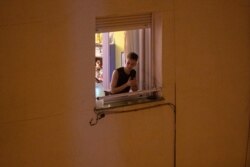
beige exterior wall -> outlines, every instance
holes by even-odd
[[[226,166],[231,167],[244,166],[246,146],[247,131],[249,118],[250,102],[250,50],[249,46],[250,38],[249,34],[250,30],[249,19],[249,1],[230,1],[226,3],[223,1],[208,2],[204,3],[197,1],[188,2],[182,1],[177,1],[175,18],[176,28],[176,60],[177,106],[178,110],[177,117],[178,122],[177,127],[177,153],[177,166],[189,167],[194,166],[202,166],[207,167],[218,166]]]
[[[129,0],[125,1],[105,0],[87,1],[73,0],[53,1],[45,0],[40,2],[28,0],[20,1],[12,1],[2,0],[0,4],[0,115],[0,166],[14,167],[19,166],[74,167],[118,167],[173,166],[173,115],[167,106],[138,112],[114,115],[109,115],[100,121],[97,126],[90,127],[88,123],[90,118],[94,117],[94,49],[95,17],[108,15],[138,13],[151,11],[161,13],[163,20],[163,94],[169,102],[177,103],[177,134],[176,167],[235,167],[244,166],[247,142],[250,105],[250,44],[249,1],[245,0],[233,1],[226,1],[221,0],[202,2],[197,0],[153,1],[149,0],[139,1]]]

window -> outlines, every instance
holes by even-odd
[[[152,13],[122,16],[104,17],[96,18],[96,26],[95,43],[96,49],[95,53],[96,69],[96,87],[95,91],[96,101],[96,108],[99,109],[107,108],[153,101],[161,99],[162,75],[161,66],[161,25],[157,23],[157,19],[153,19]],[[135,52],[139,57],[137,66],[135,67],[138,90],[133,92],[114,94],[110,94],[110,84],[113,71],[118,68],[124,65],[126,61],[126,55],[131,52]],[[157,32],[153,30],[157,27]],[[155,47],[156,43],[158,47]]]

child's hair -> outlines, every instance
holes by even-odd
[[[138,55],[136,53],[132,52],[130,52],[127,56],[128,59],[131,59],[137,61],[138,59]]]

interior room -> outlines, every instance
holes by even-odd
[[[41,1],[27,0],[0,0],[0,163],[0,167],[153,167],[250,167],[249,119],[250,99],[250,0],[231,1],[219,0],[202,1],[198,0],[170,0],[158,1],[146,0],[142,1],[128,0],[124,1],[108,0],[45,0]],[[126,51],[124,41],[119,39],[126,35],[123,29],[118,31],[119,35],[112,33],[104,35],[99,33],[97,19],[115,16],[139,15],[147,13],[152,14],[152,48],[151,52],[155,59],[153,74],[156,85],[161,87],[161,94],[164,99],[164,103],[149,103],[119,107],[104,115],[97,115],[95,111],[96,101],[96,96],[103,96],[103,91],[109,88],[109,81],[112,70],[122,65]],[[109,45],[116,44],[113,54],[112,65],[105,68],[107,60],[103,59],[103,40],[107,40]],[[91,120],[98,121],[94,126],[90,125]],[[138,78],[142,87],[145,82]]]
[[[110,91],[110,83],[113,71],[117,68],[123,66],[122,61],[122,55],[125,62],[124,56],[125,40],[125,31],[118,31],[116,32],[112,32],[96,33],[95,36],[95,58],[96,66],[95,77],[97,78],[96,83],[96,90],[95,88],[96,97],[100,97],[105,96],[105,92],[103,91]],[[99,61],[101,64],[100,66],[98,63]]]
[[[134,29],[132,30],[121,31],[98,33],[95,34],[95,69],[96,87],[95,91],[96,95],[96,98],[100,97],[105,96],[105,93],[110,92],[110,87],[112,75],[114,71],[120,67],[124,67],[126,63],[126,57],[128,53],[132,52],[136,53],[140,55],[137,63],[134,69],[137,71],[136,78],[139,90],[144,90],[151,89],[157,86],[148,83],[150,74],[149,70],[153,70],[149,62],[151,61],[150,53],[151,42],[149,39],[151,34],[150,29]]]

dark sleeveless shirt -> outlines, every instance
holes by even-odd
[[[118,72],[118,79],[116,87],[118,87],[126,83],[130,77],[131,76],[131,72],[132,73],[136,74],[136,72],[133,68],[133,71],[132,69],[129,75],[126,74],[124,70],[124,67],[121,67],[115,70],[119,71]],[[120,92],[118,93],[125,93],[129,92],[130,88],[130,86],[127,87]]]

